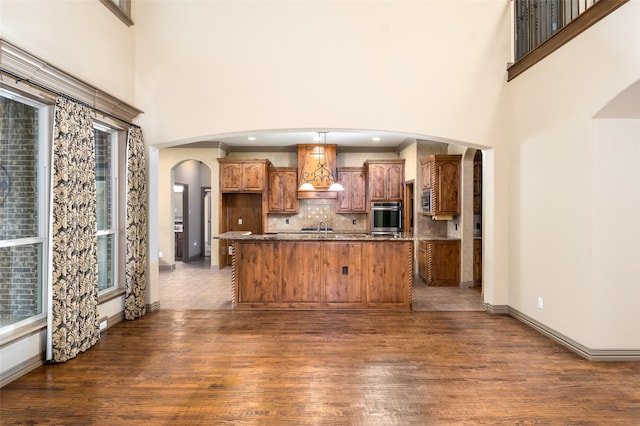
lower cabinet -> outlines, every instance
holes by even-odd
[[[364,289],[362,285],[364,276],[363,251],[364,248],[362,243],[354,242],[332,242],[328,243],[324,243],[324,263],[323,267],[324,299],[325,303],[354,303],[359,304],[364,301]]]
[[[241,250],[235,253],[233,258],[234,276],[234,292],[238,301],[244,302],[248,301],[266,303],[275,301],[277,296],[276,293],[278,279],[276,269],[276,253],[272,244],[265,242],[255,242],[252,244],[243,245]],[[245,266],[241,268],[236,268],[236,263]]]
[[[234,308],[257,309],[390,309],[411,310],[412,260],[412,241],[376,242],[348,241],[275,241],[238,240],[234,242],[233,276]]]
[[[288,303],[294,302],[309,303],[319,303],[321,300],[321,277],[318,276],[317,271],[320,271],[322,263],[322,247],[312,242],[291,242],[288,241],[274,244],[280,257],[279,267],[280,283],[279,290],[276,282],[276,287],[277,301]]]
[[[419,275],[431,286],[460,286],[460,251],[461,245],[460,240],[422,240],[419,245],[425,248],[418,253],[422,256],[419,260]]]

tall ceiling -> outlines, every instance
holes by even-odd
[[[223,135],[219,137],[213,137],[207,142],[189,142],[178,147],[191,147],[202,146],[207,143],[217,142],[222,143],[234,149],[265,147],[293,147],[299,144],[311,144],[324,143],[324,135],[326,135],[326,144],[336,144],[339,148],[368,148],[374,150],[382,148],[397,147],[409,139],[416,139],[417,135],[379,131],[361,130],[342,130],[336,131],[324,129],[315,129],[311,130],[294,130],[260,131],[229,135]]]

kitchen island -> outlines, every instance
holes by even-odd
[[[236,232],[222,234],[217,237],[233,241],[233,291],[232,308],[237,309],[358,309],[411,310],[411,296],[413,277],[413,238],[405,235],[393,236],[370,236],[366,234],[318,233],[300,233],[249,235]]]

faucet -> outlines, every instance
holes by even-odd
[[[328,233],[328,226],[326,222],[322,221],[320,221],[318,227],[318,232],[320,232],[323,224],[324,224],[324,228],[325,234],[326,236]]]

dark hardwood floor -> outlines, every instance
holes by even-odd
[[[510,317],[482,312],[289,312],[210,310],[159,310],[135,321],[119,323],[102,333],[99,344],[65,364],[43,366],[0,389],[2,424],[162,424],[385,425],[472,424],[568,424],[637,425],[640,421],[640,362],[600,363],[588,362]]]

